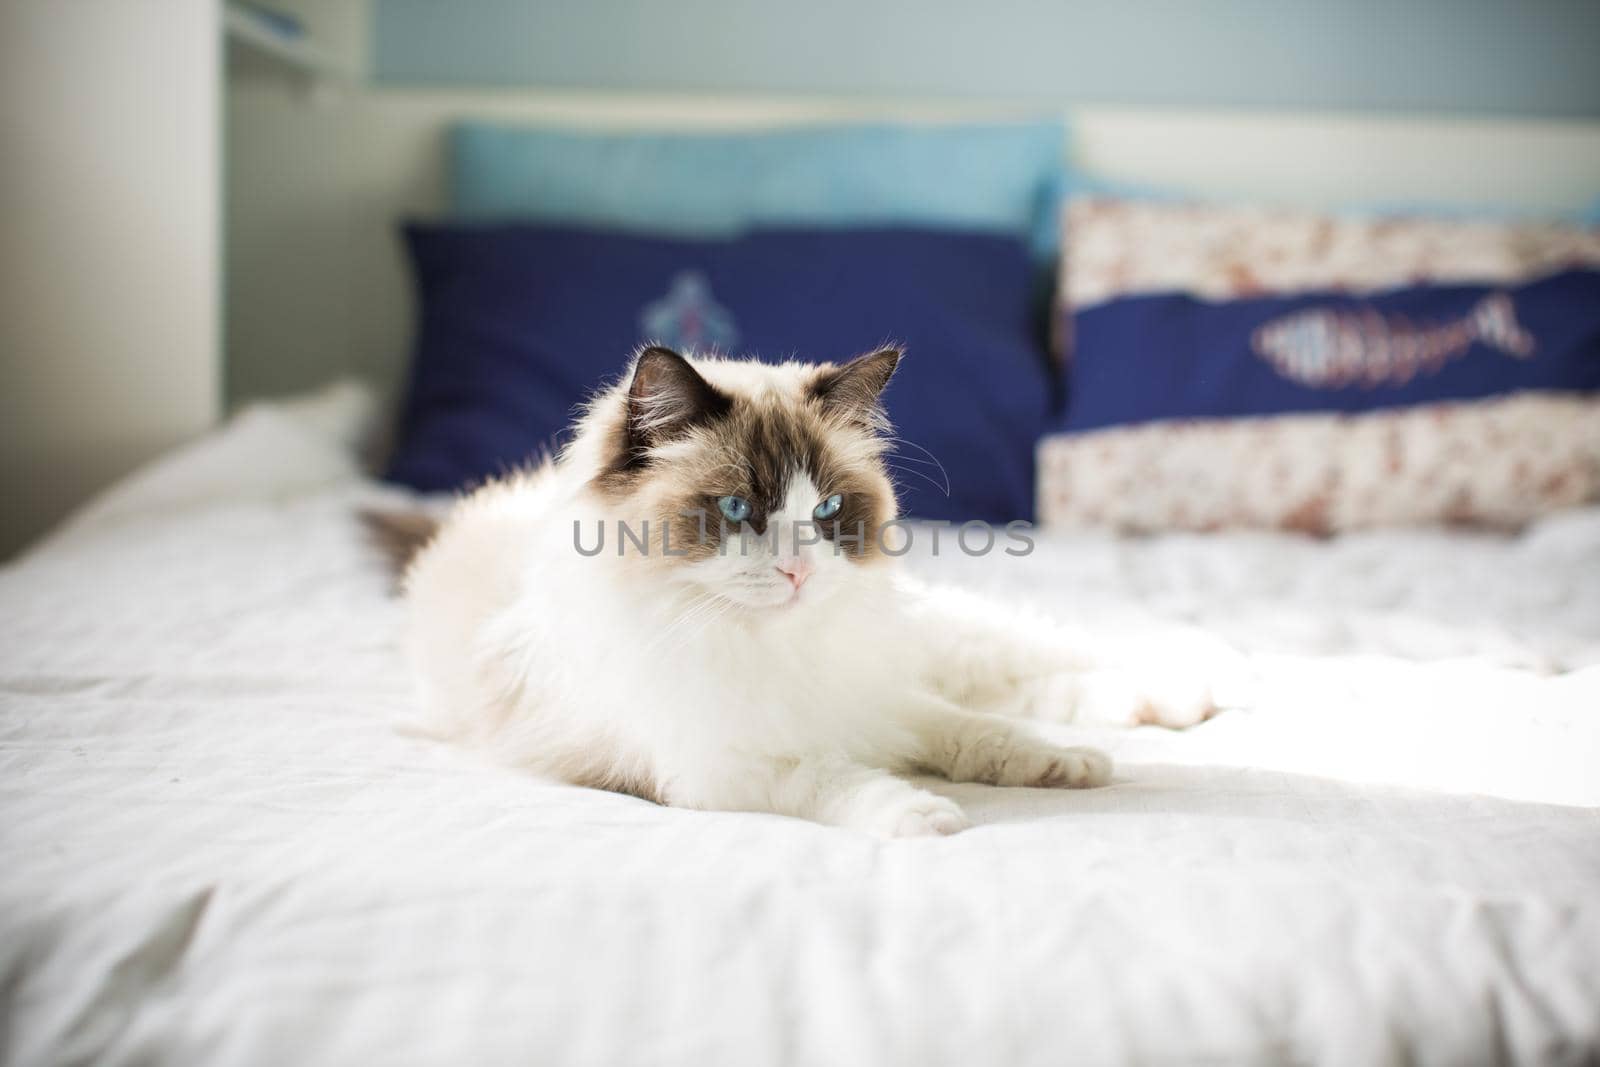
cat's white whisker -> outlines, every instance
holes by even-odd
[[[948,495],[949,491],[948,485],[942,484],[927,473],[911,468],[905,468],[892,464],[885,464],[893,473],[898,474],[911,475],[922,479],[934,488]]]
[[[943,480],[943,492],[948,496],[950,492],[950,482],[948,472],[940,460],[931,451],[920,445],[897,436],[890,436],[886,438],[890,446],[895,459],[910,462],[928,462],[937,468]],[[898,451],[898,446],[907,446],[917,450],[927,457],[925,461],[904,454]]]
[[[707,614],[713,609],[720,598],[715,593],[700,593],[683,609],[676,614],[667,624],[657,630],[646,650],[653,651],[660,648],[669,638],[690,626],[697,617]]]

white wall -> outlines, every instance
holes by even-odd
[[[216,0],[8,0],[0,5],[0,501],[0,558],[9,555],[93,492],[142,462],[211,425],[219,413],[219,16]]]
[[[318,50],[350,75],[349,80],[313,81],[284,70],[231,60],[225,96],[225,272],[227,280],[225,400],[231,403],[298,392],[340,375],[360,374],[349,309],[365,285],[361,261],[353,256],[352,219],[361,213],[362,190],[351,183],[352,124],[358,122],[357,102],[362,98],[371,22],[368,0],[275,0],[273,6],[300,19]]]

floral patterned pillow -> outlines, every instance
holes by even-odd
[[[1399,523],[1456,522],[1517,525],[1553,508],[1600,499],[1600,231],[1570,226],[1413,219],[1345,219],[1299,211],[1096,199],[1073,202],[1067,211],[1060,299],[1068,381],[1067,407],[1039,447],[1039,516],[1052,525],[1108,525],[1137,530],[1273,527],[1320,533]]]
[[[1133,532],[1259,527],[1290,529],[1320,535],[1373,526],[1450,522],[1515,527],[1553,510],[1600,499],[1600,397],[1528,393],[1490,400],[1351,415],[1312,414],[1220,420],[1173,420],[1076,435],[1048,435],[1039,446],[1039,522],[1055,527],[1110,526]]]

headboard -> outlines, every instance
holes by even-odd
[[[737,128],[824,121],[981,119],[1039,116],[1040,107],[841,99],[668,96],[602,93],[351,90],[328,99],[304,98],[271,81],[234,85],[227,109],[226,346],[229,403],[307,388],[337,376],[360,376],[392,392],[405,365],[411,320],[410,292],[395,226],[401,218],[435,214],[444,203],[443,132],[452,121],[469,117],[607,128]],[[1600,123],[1495,119],[1318,114],[1156,111],[1096,106],[1061,111],[1071,128],[1074,165],[1099,176],[1156,184],[1204,196],[1312,205],[1417,202],[1489,205],[1550,214],[1583,210],[1600,192]]]

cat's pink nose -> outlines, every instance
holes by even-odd
[[[812,574],[813,568],[809,561],[799,558],[782,560],[777,563],[776,569],[788,579],[795,590],[799,589]]]

